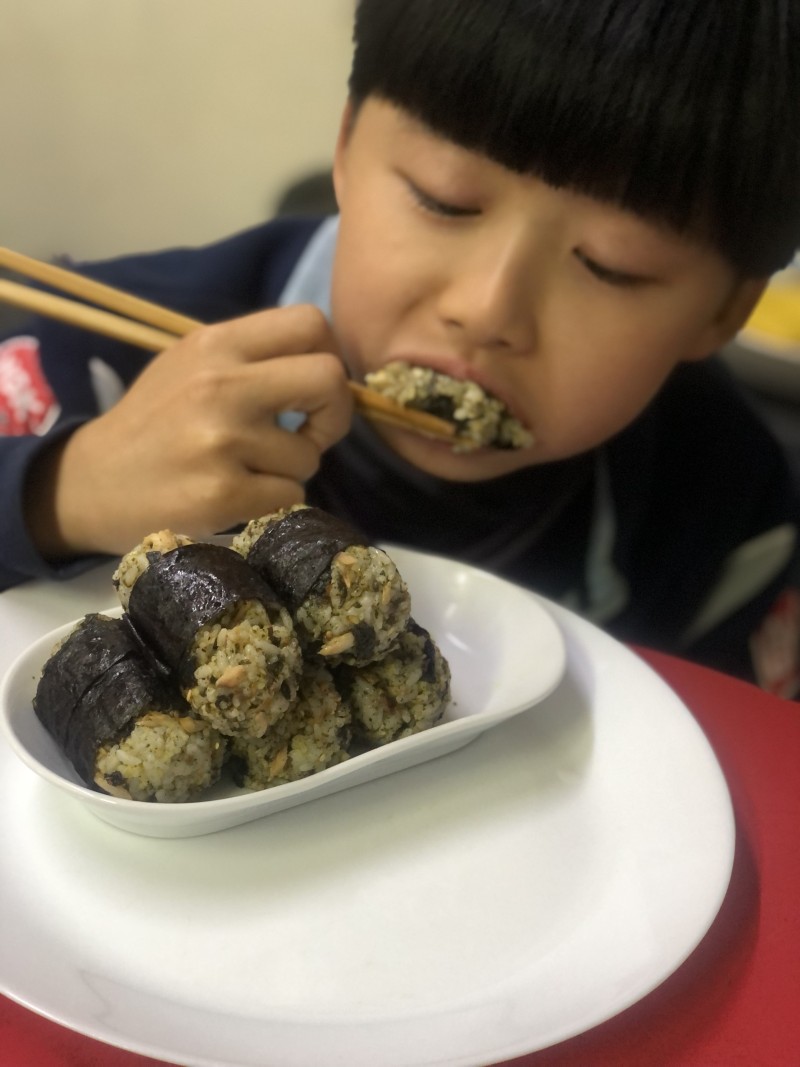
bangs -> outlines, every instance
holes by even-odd
[[[372,93],[402,107],[443,136],[513,170],[605,200],[709,241],[745,274],[770,273],[793,257],[800,227],[797,115],[800,86],[798,7],[783,0],[710,0],[694,3],[661,0],[362,0],[356,15],[356,49],[350,87],[356,101]]]

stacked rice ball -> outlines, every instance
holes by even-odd
[[[33,708],[86,782],[107,793],[139,800],[182,801],[195,799],[219,779],[226,765],[237,784],[255,790],[297,780],[339,763],[362,750],[429,728],[441,719],[450,696],[450,667],[428,633],[412,619],[409,592],[392,559],[346,524],[323,511],[303,505],[252,520],[228,547],[198,542],[167,530],[150,535],[123,557],[113,577],[124,612],[122,618],[88,615],[53,653],[43,669]]]

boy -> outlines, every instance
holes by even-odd
[[[43,320],[6,345],[2,357],[40,398],[1,450],[3,581],[72,574],[98,553],[123,553],[145,533],[164,526],[202,537],[303,498],[352,519],[372,536],[475,562],[566,602],[625,639],[664,648],[749,677],[751,641],[794,567],[798,506],[785,461],[716,364],[707,360],[743,324],[772,272],[784,265],[800,242],[800,5],[797,0],[703,0],[671,5],[655,0],[361,0],[356,13],[354,65],[333,167],[339,218],[277,221],[204,250],[182,250],[82,267],[87,273],[214,324],[196,332],[155,358]],[[347,382],[398,358],[476,381],[506,402],[536,438],[527,449],[461,454],[398,429],[373,429],[353,417]],[[296,433],[282,427],[277,416],[292,410],[306,416]]]

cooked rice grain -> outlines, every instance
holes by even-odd
[[[406,407],[429,412],[454,423],[457,429],[457,438],[453,451],[469,451],[483,447],[510,449],[527,447],[533,443],[533,436],[499,399],[490,395],[474,381],[454,378],[426,367],[414,366],[403,361],[395,361],[372,373],[366,375],[365,381],[370,388]]]
[[[326,577],[318,589],[313,590],[293,613],[297,635],[306,655],[321,655],[330,666],[343,663],[362,665],[380,659],[395,643],[408,624],[411,609],[408,589],[395,564],[384,551],[372,545],[354,544],[334,556]],[[246,558],[253,547],[268,527],[293,512],[306,509],[308,505],[300,504],[250,521],[234,539],[232,547]]]
[[[289,614],[283,607],[269,612],[261,601],[242,601],[232,607],[214,622],[201,628],[195,638],[191,653],[195,684],[183,694],[194,711],[223,734],[259,737],[291,708],[297,699],[298,685],[302,669],[302,655]]]
[[[296,612],[295,623],[301,643],[325,658],[329,664],[363,665],[381,658],[393,647],[408,623],[411,607],[408,589],[397,568],[386,552],[373,546],[354,545],[334,557],[325,589],[308,597]]]
[[[381,661],[361,668],[341,667],[336,672],[337,682],[351,709],[355,739],[371,746],[385,744],[396,739],[428,729],[440,721],[449,702],[451,674],[448,663],[426,630],[412,622],[395,647]]]
[[[351,718],[349,708],[342,700],[329,671],[316,663],[308,663],[301,680],[298,701],[286,715],[260,739],[235,738],[231,742],[231,751],[240,773],[234,772],[241,784],[250,789],[258,790],[300,779],[347,760]]]
[[[116,796],[142,801],[181,802],[191,800],[219,779],[225,753],[225,740],[207,724],[189,716],[152,711],[141,716],[131,732],[119,742],[100,747],[95,762],[95,782],[101,790]]]

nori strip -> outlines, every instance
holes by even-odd
[[[438,394],[434,394],[420,398],[414,397],[403,405],[409,408],[428,413],[453,423],[458,427],[466,426],[469,420],[455,418],[456,404],[455,397]]]
[[[280,601],[271,587],[238,553],[224,546],[197,542],[174,549],[153,559],[148,568],[138,577],[131,590],[128,613],[134,627],[162,661],[175,672],[179,684],[186,689],[194,683],[190,653],[193,640],[202,627],[213,622],[229,608],[245,600],[261,601],[270,612],[280,608]]]
[[[420,679],[431,685],[436,679],[436,647],[430,633],[412,618],[407,627],[408,631],[422,638],[424,642],[422,653],[423,664]]]
[[[377,635],[372,625],[362,621],[355,624],[351,629],[354,640],[354,644],[350,650],[350,655],[360,662],[366,662],[374,657],[377,644]],[[323,644],[320,640],[319,647]]]
[[[469,428],[473,419],[456,416],[457,405],[454,397],[443,395],[432,395],[424,398],[415,398],[407,402],[404,406],[430,414],[452,423],[456,428],[456,436],[469,439]],[[505,440],[500,436],[495,436],[491,441],[484,441],[486,445],[498,450],[511,450],[517,447],[511,441]],[[502,424],[497,427],[497,434],[501,434]]]
[[[132,731],[140,717],[151,710],[182,710],[185,704],[179,695],[168,690],[147,659],[136,636],[125,619],[89,614],[45,665],[34,700],[35,713],[56,740],[84,782],[97,789],[94,779],[96,758],[99,747],[120,741]]]
[[[408,622],[405,633],[410,633],[423,639],[423,645],[418,654],[415,652],[411,655],[404,653],[400,644],[396,645],[388,654],[387,659],[399,656],[403,657],[404,662],[419,662],[421,671],[420,680],[431,686],[436,680],[436,646],[429,632],[412,618]],[[382,659],[376,662],[358,665],[348,664],[341,664],[334,667],[333,672],[339,691],[343,699],[350,701],[354,681],[364,669],[380,675]]]
[[[172,711],[188,709],[179,694],[167,694],[163,682],[140,656],[132,654],[103,675],[85,695],[72,719],[72,724],[65,747],[65,752],[84,781],[93,785],[97,752],[101,746],[120,741],[130,734],[141,717],[151,711]]]
[[[349,523],[318,508],[303,508],[292,512],[269,524],[262,534],[251,547],[246,561],[267,580],[294,613],[325,577],[335,556],[352,545],[369,545],[370,541]]]
[[[386,667],[398,665],[418,667],[420,672],[420,682],[431,688],[431,694],[439,703],[436,722],[443,715],[450,696],[450,672],[448,663],[436,645],[429,631],[411,618],[399,642],[384,658],[373,663],[360,665],[340,664],[331,669],[336,686],[343,700],[353,708],[353,743],[351,755],[374,747],[375,742],[360,720],[360,714],[354,694],[358,678],[366,676],[367,684],[384,700],[389,713],[393,712],[397,705],[397,696],[384,672]],[[422,647],[403,645],[404,634],[412,634],[422,639]],[[386,737],[384,743],[406,735],[410,729],[402,724],[393,735]],[[441,658],[442,674],[437,677],[437,650]],[[425,728],[435,725],[431,722]]]
[[[120,619],[94,613],[86,616],[67,637],[61,646],[45,663],[33,703],[37,715],[62,748],[69,728],[69,721],[84,694],[104,672],[132,653],[134,646],[131,630]]]

